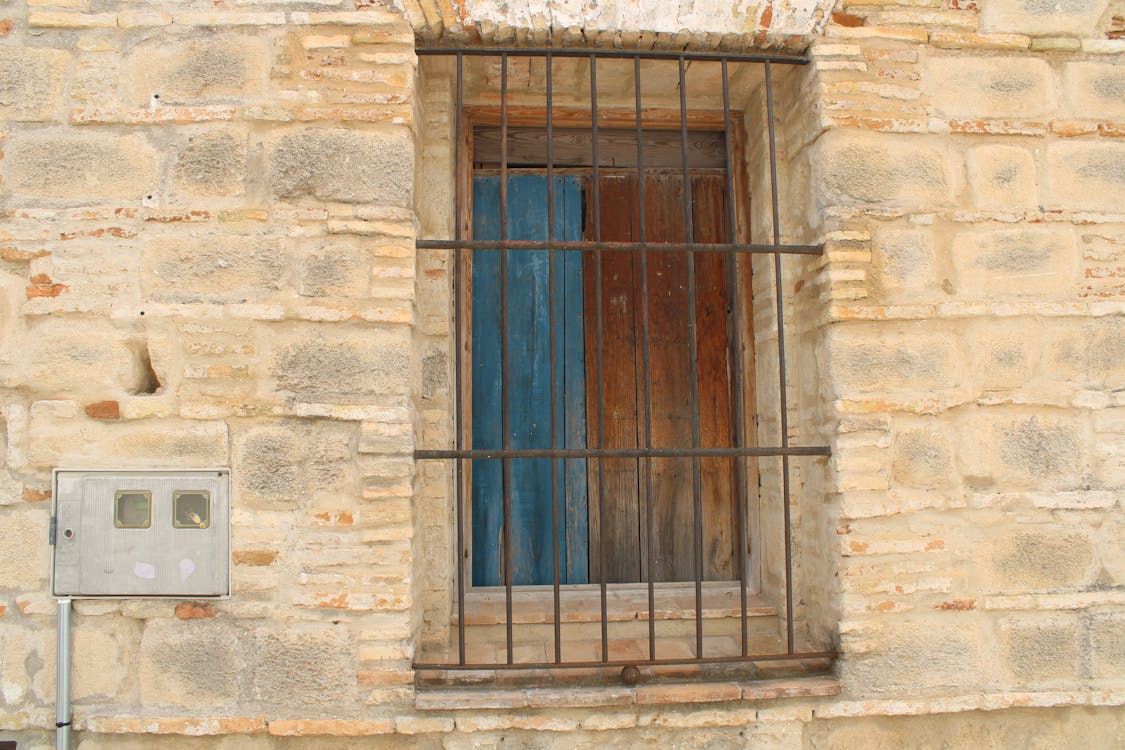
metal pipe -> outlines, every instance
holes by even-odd
[[[56,699],[56,750],[69,750],[72,721],[71,708],[70,671],[71,657],[70,640],[71,618],[71,598],[62,598],[57,601],[57,652]]]
[[[807,65],[809,61],[807,57],[756,53],[742,53],[645,50],[628,50],[598,49],[595,54],[601,59],[676,60],[682,58],[693,61],[710,61],[714,62],[725,60],[732,62],[772,62],[782,64]],[[416,54],[436,56],[444,55],[534,57],[543,57],[549,53],[559,58],[578,58],[591,56],[590,50],[577,48],[478,47],[480,48],[421,48],[416,50]]]

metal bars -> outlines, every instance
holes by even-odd
[[[827,456],[826,446],[790,446],[781,255],[820,254],[821,246],[782,243],[772,65],[799,65],[807,62],[801,58],[753,54],[605,51],[566,49],[510,49],[419,50],[419,55],[452,56],[455,68],[454,159],[457,166],[453,239],[421,239],[417,243],[418,250],[449,252],[453,269],[452,293],[455,318],[453,329],[454,365],[453,423],[456,431],[452,447],[437,448],[423,447],[415,451],[416,460],[453,462],[456,555],[454,588],[456,620],[455,647],[436,660],[424,659],[415,665],[418,669],[438,670],[576,668],[744,662],[831,657],[833,653],[821,651],[798,652],[795,641],[792,520],[791,515],[790,458],[794,456]],[[513,433],[512,410],[523,408],[512,386],[512,367],[526,367],[522,350],[514,350],[510,335],[510,269],[522,267],[509,256],[513,253],[546,253],[546,324],[549,337],[546,380],[549,397],[549,447],[525,445],[523,436]],[[771,457],[781,458],[781,492],[779,513],[783,521],[784,585],[775,606],[784,609],[784,648],[763,650],[759,644],[753,647],[749,624],[769,592],[757,594],[753,608],[749,600],[754,573],[750,570],[749,545],[771,545],[775,540],[750,538],[752,493],[761,491],[749,482],[747,462]],[[749,260],[757,254],[772,254],[777,342],[779,391],[776,404],[780,436],[775,445],[757,445],[762,436],[751,433],[757,423],[751,412],[756,405],[748,396],[747,371],[742,355],[747,346],[747,311],[754,307],[749,280]],[[608,215],[603,204],[605,180],[622,175],[619,162],[603,163],[602,140],[614,132],[601,124],[606,105],[599,98],[599,64],[608,61],[631,61],[632,87],[630,129],[635,131],[635,158],[624,170],[635,194],[634,235],[606,239],[602,226]],[[687,342],[682,357],[687,374],[685,399],[691,427],[670,445],[660,443],[653,419],[666,420],[657,386],[667,374],[654,371],[655,343],[653,327],[653,295],[670,294],[659,275],[668,273],[669,264],[682,263],[684,300],[681,314]],[[707,216],[695,216],[700,204],[693,184],[702,171],[693,167],[687,145],[698,103],[689,110],[693,67],[718,64],[722,92],[708,92],[711,102],[721,93],[724,169],[722,173],[721,217],[711,238],[725,237],[724,241],[699,241]],[[472,122],[467,122],[467,103],[479,116],[482,106],[471,99],[489,100],[488,90],[466,91],[471,81],[478,86],[481,77],[479,65],[466,77],[467,60],[484,57],[498,63],[499,90],[494,123],[500,127],[500,162],[496,170],[481,170],[488,174],[499,173],[498,237],[475,239],[466,235],[473,185]],[[475,251],[498,252],[499,364],[500,401],[498,414],[482,414],[466,396],[467,357],[476,365],[469,320],[473,313],[477,288],[472,282],[472,258]],[[757,176],[769,185],[771,230],[769,242],[752,242],[749,226],[749,194],[736,176],[745,168],[743,152],[734,148],[741,137],[742,113],[733,109],[730,65],[757,66],[765,96],[766,133],[751,145],[764,153],[758,162],[768,161],[769,174]],[[555,79],[558,66],[588,65],[588,126],[591,136],[591,159],[588,171],[568,169],[564,177],[557,177],[554,148],[556,136]],[[723,387],[730,404],[725,423],[719,426],[729,437],[718,444],[705,444],[701,419],[702,390],[713,374],[701,371],[702,340],[710,331],[698,328],[707,295],[726,294],[725,371]],[[522,478],[513,475],[513,463],[531,466],[535,461],[545,461],[551,489],[538,500],[550,535],[549,549],[539,551],[549,559],[549,572],[532,579],[529,587],[516,541],[523,530],[512,498]],[[499,586],[475,581],[470,544],[473,534],[474,504],[487,501],[477,497],[474,475],[489,461],[500,461]],[[511,229],[510,200],[514,166],[522,176],[540,169],[546,178],[546,240],[511,236]],[[560,369],[579,364],[563,358],[558,305],[583,307],[585,387],[582,404],[571,403],[569,392],[561,396],[555,382]],[[524,128],[531,95],[543,96],[542,125],[545,131],[546,164],[509,164],[509,108],[517,105]],[[724,480],[730,489],[729,521],[734,525],[732,545],[734,581],[717,578],[708,569],[723,567],[706,557],[706,551],[716,545],[705,522],[705,504],[716,500],[707,494],[722,488]],[[633,269],[626,303],[616,299],[611,303],[631,306],[632,330],[626,332],[636,348],[623,356],[619,331],[614,331],[614,350],[607,350],[606,263],[623,257],[627,265],[613,266],[617,275],[623,267]],[[653,60],[674,64],[679,114],[678,122],[646,122],[649,104],[643,79],[654,67]],[[632,420],[635,444],[621,445],[620,435],[607,432],[607,411],[617,419],[623,406],[608,390],[607,356],[615,368],[631,368]],[[668,534],[667,515],[679,502],[690,508],[690,550],[672,568],[691,570],[690,578],[669,577],[664,536]],[[690,656],[682,656],[682,650],[670,647],[667,633],[658,633],[657,620],[673,620],[680,615],[669,615],[663,599],[681,588],[689,585],[693,601],[689,608],[692,636],[674,636],[690,644]],[[557,179],[578,179],[582,186],[584,218],[581,241],[558,231],[559,212]],[[632,575],[610,570],[611,560],[619,551],[608,542],[620,515],[635,519],[638,567]],[[669,130],[672,125],[678,130],[680,157],[679,170],[646,168],[646,132]],[[659,197],[659,187],[650,195],[645,187],[652,179],[670,179],[682,193],[682,216],[678,221],[683,241],[668,237],[662,206],[650,207]],[[586,468],[585,500],[598,499],[582,519],[574,516],[570,498],[574,488],[567,484],[567,498],[560,495],[561,478],[571,481],[573,461],[580,461]],[[588,281],[580,298],[561,298],[556,288],[570,253],[582,255],[581,273]],[[711,644],[705,636],[704,622],[737,617],[737,654]],[[615,609],[632,588],[643,597],[644,605],[634,619],[646,621],[635,633],[622,634],[620,623],[629,620]],[[480,419],[499,419],[502,437],[499,445],[475,446],[471,438]],[[690,488],[668,502],[669,468],[678,460],[690,465]],[[606,476],[610,465],[628,467],[626,485],[632,484],[623,501],[607,489]],[[699,260],[713,257],[721,270],[721,289],[702,287]],[[583,448],[572,445],[566,409],[582,409],[584,429]],[[737,588],[737,608],[732,616],[730,609],[709,601],[715,591]],[[573,594],[589,589],[596,594],[596,611],[575,609]],[[590,635],[582,635],[580,624],[597,620],[599,632],[591,660]],[[587,548],[576,548],[568,535],[571,523],[584,528]],[[591,572],[586,581],[572,579],[574,557],[586,557],[587,566],[577,566]],[[490,641],[493,628],[475,632],[476,623],[503,625],[503,643]],[[541,60],[543,67],[522,67],[513,80],[512,58]],[[574,128],[574,92],[567,90],[566,128]],[[502,591],[502,619],[485,611]],[[622,638],[643,646],[643,657],[636,648],[619,653]],[[549,646],[534,630],[535,624],[550,626]],[[728,467],[716,485],[715,466]],[[521,494],[519,513],[527,515],[526,498]],[[534,71],[542,69],[541,87],[536,88]],[[613,519],[607,517],[607,507],[611,501],[620,503],[613,508]],[[534,631],[525,638],[517,629],[527,625]],[[492,652],[470,650],[477,646],[492,646]],[[566,443],[560,444],[560,425],[567,434]],[[612,205],[610,212],[630,210],[620,205]],[[475,653],[493,653],[496,658],[478,657]],[[615,276],[612,280],[620,295],[620,279]],[[661,315],[667,316],[667,302],[662,302]],[[654,90],[651,96],[657,98],[668,93]],[[667,362],[667,351],[661,350],[661,362]],[[538,639],[540,651],[528,647]],[[519,608],[515,603],[517,591],[521,595]],[[516,584],[517,567],[523,579]],[[533,604],[542,596],[542,607]],[[528,614],[528,603],[537,614]],[[705,481],[704,461],[709,472]]]

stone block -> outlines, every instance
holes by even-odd
[[[330,241],[305,249],[298,266],[298,294],[311,297],[362,297],[368,295],[371,289],[372,261],[370,250],[359,243],[342,238],[335,238]]]
[[[225,423],[196,420],[155,419],[112,421],[61,419],[32,416],[29,461],[34,466],[46,469],[62,465],[100,467],[128,466],[143,467],[179,467],[222,466],[228,462],[227,430]]]
[[[361,330],[340,330],[331,326],[308,325],[293,329],[294,333],[278,344],[273,358],[271,371],[280,391],[291,393],[297,399],[303,401],[340,403],[369,402],[378,395],[410,393],[411,366],[409,344],[394,337],[375,336]]]
[[[70,57],[69,53],[61,49],[31,48],[6,48],[0,51],[0,119],[20,121],[43,121],[57,119],[61,111],[62,93]]]
[[[0,513],[0,525],[3,529],[4,544],[0,546],[0,589],[16,591],[30,591],[45,587],[49,574],[49,548],[47,541],[49,513],[47,508],[13,508]]]
[[[1118,315],[1092,320],[1080,326],[1056,326],[1046,338],[1045,363],[1054,379],[1073,380],[1091,387],[1121,388],[1125,383],[1125,329]]]
[[[243,431],[237,431],[234,437],[235,499],[239,505],[274,507],[306,506],[318,495],[327,493],[337,495],[358,494],[358,471],[355,460],[356,429],[351,425],[326,422],[283,421],[259,423]]]
[[[231,620],[215,618],[187,620],[152,620],[148,622],[141,641],[140,670],[141,699],[144,705],[194,710],[206,707],[228,706],[248,693],[249,652],[253,645],[252,635]]]
[[[50,398],[82,398],[91,401],[138,391],[143,385],[146,374],[143,362],[143,335],[123,329],[104,319],[49,316],[29,321],[21,380],[34,394]]]
[[[247,167],[246,133],[235,129],[214,129],[191,136],[178,154],[174,171],[174,184],[177,190],[193,196],[216,196],[239,195],[244,192]]]
[[[1042,525],[990,533],[991,543],[984,547],[988,577],[996,590],[1011,593],[1030,590],[1050,590],[1064,588],[1080,588],[1093,582],[1099,569],[1094,543],[1088,534],[1080,529]]]
[[[1046,615],[1039,614],[1010,616],[1001,621],[999,632],[1003,662],[1007,670],[1019,684],[1032,685],[1078,679],[1078,619],[1071,613]]]
[[[1074,210],[1117,211],[1125,204],[1125,143],[1086,141],[1062,141],[1049,144],[1047,148],[1047,172],[1045,206],[1049,208]]]
[[[157,152],[141,134],[125,135],[67,131],[41,130],[13,136],[6,151],[6,162],[10,159],[9,184],[14,193],[50,199],[95,199],[130,198],[138,201],[155,188],[157,172]]]
[[[284,279],[287,262],[282,250],[282,239],[265,233],[239,234],[210,230],[197,230],[149,237],[143,242],[141,259],[142,291],[148,300],[168,303],[207,302],[240,302],[259,301],[278,290]]]
[[[817,144],[814,159],[814,183],[822,186],[820,200],[822,205],[865,203],[883,204],[892,206],[911,205],[941,206],[951,204],[956,191],[960,167],[946,141],[926,136],[896,135],[835,128],[823,134]]]
[[[1055,490],[1076,488],[1087,480],[1091,470],[1090,441],[1085,424],[1079,415],[1057,412],[1028,413],[993,407],[974,413],[961,420],[960,443],[976,449],[958,451],[958,461],[962,476],[967,484],[980,489],[1001,488],[1006,490],[1023,489]]]
[[[1086,659],[1088,676],[1094,679],[1111,680],[1119,680],[1121,675],[1125,673],[1125,613],[1108,611],[1088,614],[1083,619],[1082,644]]]
[[[896,432],[893,442],[892,474],[896,483],[915,488],[935,488],[949,486],[957,481],[953,456],[953,449],[948,436],[948,430],[938,425],[926,427],[910,428]]]
[[[919,691],[932,692],[936,689],[953,688],[965,692],[972,690],[974,676],[984,674],[983,662],[986,657],[977,628],[969,619],[954,621],[946,619],[937,627],[934,622],[899,622],[884,628],[880,638],[880,650],[860,656],[852,656],[839,663],[840,677],[843,684],[854,686],[854,694],[875,697],[904,694],[917,695]]]
[[[367,131],[319,128],[306,128],[275,137],[268,144],[268,185],[278,198],[291,200],[306,197],[318,200],[402,206],[411,206],[414,174],[413,142],[410,132],[406,128],[394,127]]]
[[[968,348],[972,352],[971,363],[974,385],[984,392],[1019,389],[1037,374],[1040,357],[1039,339],[1030,329],[1029,321],[1023,318],[1012,321],[992,321],[973,327],[968,334]]]
[[[1014,33],[1037,37],[1064,36],[1091,37],[1110,0],[990,0],[981,6],[981,21],[980,30],[985,33]]]
[[[967,153],[968,182],[974,205],[979,208],[1003,210],[1018,207],[1034,206],[1036,199],[1036,173],[1033,154],[1025,148],[1000,145],[988,145],[971,148]]]
[[[1096,62],[1077,61],[1067,63],[1064,68],[1064,78],[1068,111],[1071,116],[1082,119],[1115,120],[1125,120],[1125,64],[1116,64]]]
[[[935,253],[933,233],[929,230],[917,229],[888,228],[879,230],[875,235],[874,258],[880,284],[884,290],[892,292],[917,292],[935,286]]]
[[[123,73],[130,103],[136,106],[168,104],[194,104],[225,101],[243,101],[263,92],[268,74],[266,51],[260,39],[252,37],[226,36],[211,36],[181,40],[171,40],[165,37],[145,41],[135,47],[126,60]]]
[[[1004,118],[1035,118],[1051,114],[1056,107],[1052,73],[1049,65],[1045,60],[1025,57],[961,57],[944,56],[931,58],[926,71],[926,79],[930,88],[936,113],[950,117],[971,119]]]
[[[901,326],[889,331],[887,326],[860,325],[836,326],[828,335],[828,353],[836,394],[843,397],[871,394],[904,393],[931,395],[935,391],[953,387],[957,384],[959,354],[953,338],[923,326]]]
[[[952,257],[956,275],[956,290],[960,296],[1000,301],[1012,297],[1033,297],[1037,299],[1068,298],[1075,296],[1077,291],[1079,257],[1074,233],[1069,228],[1032,228],[970,231],[955,234],[952,241]]]
[[[263,629],[256,634],[256,659],[253,669],[255,697],[265,704],[310,707],[329,707],[337,711],[355,702],[357,687],[356,646],[346,629],[334,626],[310,627],[283,630]]]
[[[126,700],[136,696],[135,681],[136,660],[135,644],[140,634],[120,620],[110,620],[106,618],[82,619],[73,630],[73,649],[78,658],[73,659],[72,695],[75,700]]]

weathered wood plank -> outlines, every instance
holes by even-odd
[[[592,132],[588,129],[556,127],[553,132],[552,157],[554,165],[562,167],[591,166],[593,161]],[[508,127],[508,166],[541,166],[547,163],[547,137],[544,128]],[[635,130],[601,129],[599,133],[599,167],[635,167],[637,162],[637,136]],[[645,167],[650,168],[677,168],[682,165],[681,136],[679,130],[647,130],[643,135]],[[687,146],[690,168],[720,169],[725,166],[725,145],[723,132],[693,132],[688,133]],[[499,164],[501,160],[501,128],[483,125],[474,129],[474,162],[481,165]]]

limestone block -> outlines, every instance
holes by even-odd
[[[1011,297],[1032,296],[1038,299],[1057,297],[1069,298],[1076,294],[1079,256],[1074,232],[1067,228],[1038,227],[1032,228],[969,231],[955,234],[952,241],[953,264],[956,271],[956,290],[962,297],[981,297],[995,301]]]
[[[316,402],[368,402],[378,395],[409,393],[411,372],[409,343],[397,336],[378,336],[362,329],[341,329],[328,325],[309,324],[297,327],[276,346],[271,369],[279,390],[293,394],[298,400]]]
[[[28,327],[21,379],[33,393],[51,398],[74,397],[99,400],[139,390],[145,375],[141,358],[141,337],[106,320],[93,318],[46,317],[31,321]]]
[[[190,137],[178,154],[174,171],[174,184],[177,190],[196,196],[213,196],[238,195],[243,194],[247,168],[246,164],[247,156],[246,135],[242,130],[222,128],[205,131]]]
[[[226,465],[229,460],[226,424],[197,420],[159,419],[108,421],[43,417],[32,415],[29,460],[32,465],[46,469],[62,465],[100,467],[127,466],[146,467],[189,467]]]
[[[4,544],[0,546],[0,589],[19,591],[31,591],[44,586],[49,574],[49,548],[47,541],[49,511],[45,508],[17,508],[6,509],[0,516],[0,528],[3,528]]]
[[[1125,119],[1125,64],[1118,64],[1091,62],[1070,62],[1065,65],[1064,72],[1068,111],[1071,116],[1079,119],[1120,120]]]
[[[949,486],[956,481],[953,452],[946,429],[936,425],[906,429],[897,432],[894,436],[892,470],[896,484],[919,488],[935,488]]]
[[[1078,673],[1078,619],[1071,613],[1048,615],[1037,614],[1012,616],[1002,619],[999,632],[1004,664],[1008,672],[1021,684],[1037,684],[1077,679]]]
[[[1089,37],[1108,6],[1109,0],[990,0],[981,7],[981,31],[985,33],[1010,33],[1023,34],[1035,37],[1064,36]]]
[[[971,119],[994,118],[1032,118],[1044,116],[1054,111],[1056,105],[1050,65],[1044,60],[1024,57],[942,57],[932,57],[927,65],[926,79],[930,87],[936,112],[945,116]]]
[[[318,494],[355,494],[359,492],[357,467],[355,461],[356,428],[351,425],[328,422],[281,421],[255,424],[247,429],[236,431],[234,438],[235,498],[239,506],[291,507],[308,505]]]
[[[1125,144],[1108,142],[1072,141],[1061,141],[1047,145],[1046,208],[1118,211],[1125,202]]]
[[[814,157],[814,183],[822,186],[821,205],[860,203],[874,203],[892,205],[949,205],[956,192],[959,167],[949,146],[945,141],[924,136],[895,135],[834,128],[823,134],[817,143],[817,153]]]
[[[268,182],[273,194],[282,199],[293,199],[307,196],[319,200],[403,206],[411,206],[414,166],[412,137],[407,129],[398,127],[362,131],[339,129],[309,128],[287,133],[272,139],[268,144]]]
[[[1061,326],[1053,327],[1046,338],[1045,364],[1049,373],[1056,379],[1074,380],[1089,386],[1100,386],[1110,388],[1118,388],[1125,384],[1125,328],[1119,315],[1093,320],[1078,326]]]
[[[1001,145],[989,145],[970,148],[967,155],[968,182],[974,205],[980,208],[1007,209],[1034,205],[1036,198],[1036,173],[1033,155],[1027,149]]]
[[[372,252],[360,243],[341,238],[334,238],[328,241],[304,248],[297,272],[298,276],[297,285],[299,294],[311,297],[363,297],[371,291]]]
[[[38,48],[10,48],[0,49],[0,119],[22,121],[40,121],[56,119],[59,113],[66,70],[71,56],[65,50]]]
[[[130,198],[138,201],[153,189],[156,181],[157,153],[142,135],[103,134],[85,130],[80,132],[47,130],[24,133],[12,136],[5,161],[10,160],[9,173],[11,189],[17,194],[47,198],[86,199]]]
[[[880,284],[885,290],[895,292],[915,292],[927,289],[935,284],[934,247],[933,233],[928,230],[893,228],[879,229],[875,236],[874,258]]]
[[[1094,612],[1084,617],[1082,643],[1088,654],[1086,658],[1088,664],[1089,676],[1095,679],[1118,680],[1125,671],[1125,612]]]
[[[263,92],[267,78],[268,68],[266,52],[260,40],[252,37],[226,36],[171,41],[165,37],[143,41],[130,53],[124,67],[124,77],[130,103],[135,106],[158,104],[193,104],[216,101],[242,101]]]
[[[146,238],[142,252],[142,289],[148,299],[160,302],[243,302],[260,300],[278,289],[283,282],[287,263],[282,251],[282,239],[265,233],[241,234],[211,230],[195,230]]]
[[[880,638],[880,650],[863,656],[850,656],[839,664],[841,680],[865,696],[900,695],[905,691],[912,695],[937,688],[954,687],[963,691],[971,690],[973,676],[983,674],[982,662],[985,658],[980,636],[975,625],[969,620],[945,620],[940,627],[931,622],[901,622],[885,629]]]
[[[997,487],[1009,490],[1024,488],[1048,490],[1076,488],[1086,482],[1091,470],[1090,440],[1082,416],[1061,412],[1026,413],[1018,410],[992,408],[975,412],[960,421],[960,444],[973,447],[958,452],[958,463],[965,482],[971,486],[983,489]]]
[[[832,372],[837,395],[845,397],[867,394],[881,394],[899,392],[930,395],[935,391],[956,386],[960,359],[954,338],[926,327],[905,326],[885,331],[886,326],[861,325],[835,326],[828,335],[830,361],[828,367]]]
[[[968,335],[968,349],[972,352],[971,363],[974,385],[985,392],[1017,389],[1029,381],[1037,372],[1040,359],[1040,336],[1031,330],[1027,319],[1019,319],[1012,321],[991,321],[973,328]]]
[[[109,621],[105,618],[83,618],[73,630],[73,651],[81,657],[73,659],[72,692],[75,700],[121,700],[135,695],[134,680],[136,665],[136,655],[133,651],[140,634],[118,620]]]
[[[1087,533],[1080,529],[1041,525],[989,534],[989,542],[982,549],[989,580],[994,589],[1008,593],[1030,590],[1046,590],[1081,587],[1090,584],[1096,578],[1099,567],[1093,542]]]
[[[252,637],[235,622],[224,618],[173,620],[154,619],[148,622],[141,641],[140,658],[141,700],[146,705],[157,705],[188,709],[210,706],[227,706],[247,693],[248,650],[252,647]]]
[[[284,629],[262,629],[255,635],[256,660],[253,670],[255,696],[264,703],[290,706],[319,707],[330,706],[337,710],[353,702],[357,686],[356,646],[348,632],[341,627],[310,627]]]

